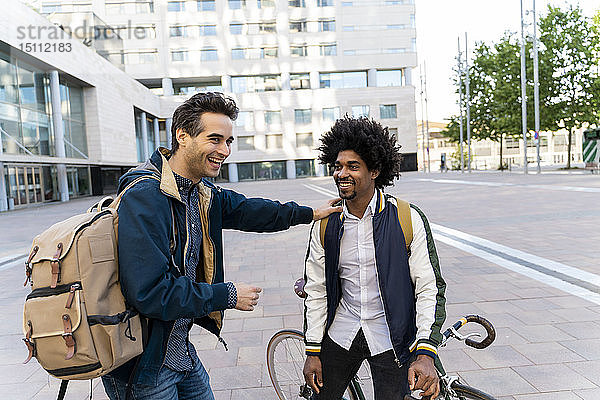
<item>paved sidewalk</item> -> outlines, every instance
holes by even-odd
[[[448,288],[447,326],[464,314],[477,313],[485,316],[495,324],[498,336],[496,342],[486,350],[469,349],[456,341],[439,352],[447,369],[460,375],[465,381],[504,400],[600,400],[600,306],[438,241],[437,246]],[[600,188],[600,178],[583,175],[526,176],[513,174],[423,174],[409,173],[389,191],[418,204],[433,222],[599,275],[600,244],[600,194],[534,187],[540,185]],[[259,307],[251,313],[227,311],[223,335],[229,346],[227,353],[213,336],[194,328],[192,338],[209,372],[217,400],[276,399],[265,366],[266,344],[273,333],[284,327],[298,329],[302,327],[301,302],[293,293],[292,284],[302,273],[309,226],[299,226],[279,234],[253,234],[229,231],[224,233],[226,279],[256,284],[264,288]],[[27,365],[20,364],[27,354],[21,339],[21,309],[29,288],[22,288],[24,277],[22,263],[2,267],[3,280],[8,283],[0,294],[0,309],[5,317],[0,329],[0,398],[47,400],[56,397],[57,380],[49,377],[34,360]],[[94,201],[89,198],[70,203],[0,214],[0,232],[19,248],[28,247],[33,233],[86,207]],[[308,183],[332,191],[331,177],[289,181],[240,183],[223,185],[245,193],[314,205],[320,205],[327,197],[303,186]],[[68,391],[67,399],[85,399],[89,391],[89,382],[76,382]],[[443,180],[512,184],[503,186],[485,186],[452,182],[436,182]],[[94,399],[106,399],[99,380],[94,380]],[[10,244],[1,243],[1,251],[10,250]]]

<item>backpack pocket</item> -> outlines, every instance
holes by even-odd
[[[102,369],[92,337],[87,318],[87,314],[81,288],[81,283],[75,282],[71,284],[59,285],[55,288],[43,287],[32,291],[27,297],[24,308],[24,331],[26,338],[31,344],[33,354],[38,360],[41,366],[51,374],[62,379],[85,379],[98,376]]]

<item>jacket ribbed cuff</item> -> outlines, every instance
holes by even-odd
[[[430,341],[425,339],[422,339],[417,341],[415,351],[415,355],[427,355],[435,359],[437,356],[437,345],[436,345]]]
[[[307,356],[318,356],[320,355],[321,347],[321,343],[309,342],[308,341],[305,345],[305,351]]]

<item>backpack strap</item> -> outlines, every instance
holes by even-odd
[[[329,218],[329,216],[326,217],[320,220],[320,241],[323,248],[324,248],[325,242],[325,233],[327,225]]]
[[[144,175],[135,179],[131,182],[120,192],[116,198],[109,206],[110,207],[116,209],[118,209],[121,200],[123,196],[128,190],[141,181],[148,179],[154,179],[160,182],[160,180],[157,176],[153,175]]]
[[[410,246],[412,242],[413,236],[412,221],[411,217],[410,204],[407,202],[396,197],[398,219],[401,226],[403,232],[407,250],[410,256]]]

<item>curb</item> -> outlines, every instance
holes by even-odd
[[[0,267],[3,267],[13,262],[21,259],[27,257],[28,254],[27,253],[23,253],[25,254],[12,255],[1,258],[0,259]]]

